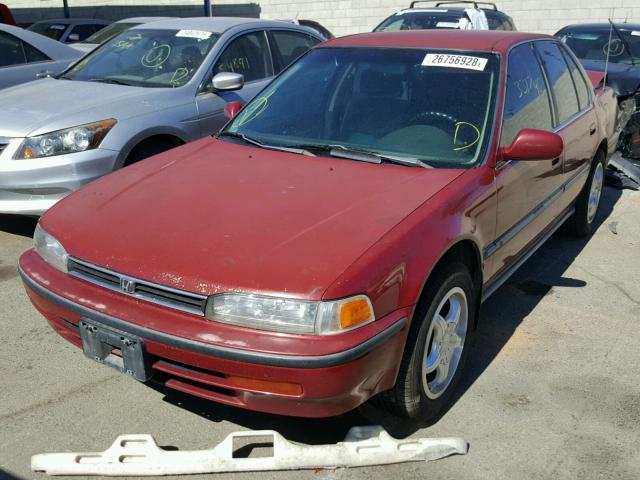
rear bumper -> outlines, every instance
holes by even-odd
[[[106,297],[119,296],[121,302],[132,302],[126,296],[111,292],[107,293],[100,287],[92,286],[94,300],[86,299],[86,283],[77,279],[69,280],[81,286],[74,300],[67,298],[70,293],[66,287],[63,294],[52,291],[53,279],[46,275],[53,269],[40,260],[43,269],[33,269],[39,258],[34,252],[27,252],[21,260],[20,273],[31,301],[60,335],[75,345],[81,347],[78,323],[83,318],[143,338],[153,373],[151,381],[160,383],[169,388],[210,400],[252,410],[285,415],[309,417],[325,417],[341,414],[352,410],[372,396],[393,386],[406,340],[411,308],[401,309],[375,322],[385,326],[367,339],[342,350],[320,354],[305,355],[300,352],[300,335],[288,344],[284,334],[281,352],[264,352],[212,344],[176,335],[138,323],[132,323],[110,315]],[[140,318],[145,318],[150,312],[144,310],[168,310],[133,299],[137,305]],[[282,394],[277,387],[282,384],[301,386],[301,393]],[[201,319],[202,327],[210,333],[216,331],[217,325]],[[258,380],[264,383],[250,383],[238,382],[238,378]],[[317,342],[317,337],[308,337],[309,351],[313,351],[312,343]],[[101,305],[101,312],[86,305]]]

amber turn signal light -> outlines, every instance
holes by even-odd
[[[357,325],[368,321],[373,317],[373,313],[371,310],[370,304],[365,298],[357,298],[341,305],[339,319],[340,317],[340,325],[342,329],[350,329]]]

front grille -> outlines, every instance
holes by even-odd
[[[75,258],[68,258],[68,270],[71,275],[86,281],[142,300],[198,315],[204,316],[206,296],[153,283],[106,269]]]

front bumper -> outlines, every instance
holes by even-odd
[[[350,411],[374,395],[394,385],[406,339],[411,308],[401,309],[364,327],[331,338],[278,334],[279,351],[273,350],[273,339],[265,343],[270,349],[262,350],[256,348],[263,333],[215,323],[202,318],[145,302],[96,286],[54,270],[31,250],[20,259],[20,272],[31,301],[59,334],[76,346],[81,347],[78,325],[84,319],[143,338],[153,375],[152,381],[182,392],[217,402],[262,412],[305,417],[327,417]],[[231,347],[235,343],[242,343],[234,333],[248,333],[257,339],[253,349]],[[284,394],[276,387],[284,383],[301,385],[301,393]],[[236,378],[249,378],[263,383],[237,383]],[[218,341],[209,342],[202,339],[214,339]]]
[[[10,139],[0,154],[0,213],[31,215],[40,215],[68,194],[95,179],[113,171],[119,152],[99,148],[82,152],[45,158],[28,160],[14,160],[13,157],[23,138]]]

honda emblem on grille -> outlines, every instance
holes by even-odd
[[[135,290],[135,283],[133,280],[126,278],[121,278],[121,282],[120,283],[121,289],[123,292],[132,294]]]

